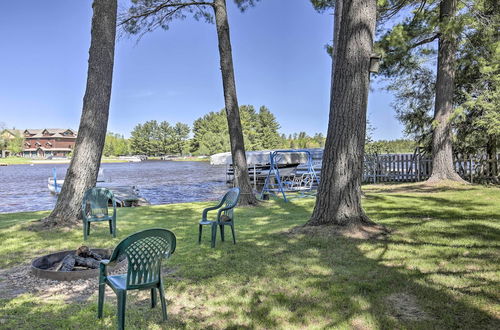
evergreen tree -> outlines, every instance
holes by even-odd
[[[261,106],[259,110],[258,119],[259,125],[257,129],[260,141],[260,145],[262,149],[271,149],[280,148],[282,145],[282,139],[279,134],[278,129],[279,131],[280,126],[275,117],[266,106]]]
[[[379,45],[385,51],[384,66],[383,72],[387,77],[415,75],[416,70],[426,73],[431,64],[424,59],[432,59],[437,53],[437,62],[435,86],[434,112],[432,122],[431,146],[433,163],[430,181],[450,180],[463,181],[453,169],[452,158],[452,129],[453,101],[455,90],[456,58],[460,35],[464,30],[466,23],[464,14],[466,10],[462,3],[458,4],[456,0],[434,1],[423,2],[411,1],[405,2],[395,1],[386,3],[393,4],[392,12],[407,7],[413,9],[412,14],[404,18],[403,22],[397,24],[383,36]],[[437,39],[437,47],[434,46]]]
[[[172,141],[171,152],[179,155],[183,155],[184,151],[185,151],[190,130],[189,126],[186,124],[178,122],[173,126],[172,131]]]

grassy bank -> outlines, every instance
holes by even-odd
[[[201,158],[197,157],[181,157],[177,158],[169,159],[172,161],[189,161],[204,162],[208,162],[210,161],[210,157],[205,157]]]
[[[195,203],[120,209],[118,216],[118,237],[114,240],[107,234],[105,225],[93,227],[87,244],[93,247],[113,247],[122,238],[133,232],[150,227],[164,227],[174,231],[178,239],[177,251],[165,265],[170,271],[165,276],[165,287],[169,305],[169,322],[161,323],[160,309],[149,310],[147,295],[131,293],[128,298],[126,326],[131,329],[188,328],[271,328],[406,329],[494,329],[500,326],[499,288],[500,278],[500,189],[475,186],[447,188],[426,187],[421,185],[366,186],[365,209],[373,220],[392,229],[392,234],[384,240],[360,240],[332,235],[293,233],[288,230],[305,223],[315,202],[311,199],[294,200],[290,203],[272,201],[257,208],[238,208],[236,212],[237,245],[219,240],[215,249],[210,248],[208,231],[204,236],[202,246],[197,244],[197,222],[202,210],[210,203]],[[116,328],[115,305],[112,292],[108,289],[105,317],[101,322],[96,319],[96,295],[85,301],[67,303],[63,295],[42,299],[33,294],[25,293],[10,299],[0,299],[0,328],[52,328],[111,329]],[[45,213],[0,214],[0,269],[26,263],[34,257],[47,252],[76,248],[83,243],[81,228],[48,232],[35,232],[27,229],[28,221],[42,217]]]
[[[20,157],[8,157],[4,158],[0,158],[0,164],[14,165],[19,164],[27,164],[31,163],[31,160],[26,158]]]

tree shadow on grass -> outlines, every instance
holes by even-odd
[[[376,191],[380,193],[433,193],[450,191],[450,189],[461,191],[471,191],[476,190],[476,185],[461,184],[457,183],[439,184],[429,184],[425,182],[421,182],[417,183],[395,183],[371,184],[363,185],[363,190],[368,191]]]
[[[171,322],[159,324],[159,312],[142,309],[142,302],[131,300],[127,309],[127,326],[143,328],[148,324],[158,324],[165,327],[232,328],[423,328],[496,329],[500,327],[498,316],[498,265],[492,257],[497,257],[498,232],[478,237],[477,244],[470,249],[466,242],[472,231],[481,230],[476,224],[456,226],[453,239],[432,244],[435,239],[432,228],[408,239],[406,233],[427,223],[425,219],[411,218],[411,224],[390,222],[397,232],[386,240],[365,241],[335,236],[311,236],[300,234],[290,234],[287,230],[306,221],[311,209],[300,204],[279,202],[259,208],[238,209],[236,213],[237,244],[233,245],[228,236],[226,242],[221,242],[219,234],[216,249],[210,249],[210,238],[205,236],[201,245],[197,243],[197,223],[203,207],[148,208],[143,210],[139,223],[133,218],[135,213],[124,214],[120,237],[144,228],[161,227],[172,229],[178,237],[177,251],[166,264],[178,267],[178,273],[165,276]],[[399,310],[394,301],[408,302],[400,297],[414,297],[421,316],[415,317]],[[38,317],[44,317],[44,310],[30,307],[30,302],[20,302],[8,307],[8,312],[20,315],[25,308]],[[95,321],[95,303],[89,303],[76,312],[86,325]],[[76,306],[49,308],[49,318],[56,320],[63,319],[73,312]],[[394,204],[380,202],[376,210],[367,208],[369,214],[393,214]],[[78,317],[65,322],[68,327],[80,325]],[[114,312],[116,305],[106,304],[108,319]],[[107,237],[96,234],[93,243],[106,242]],[[95,323],[97,328],[115,327],[115,323]],[[440,214],[439,220],[448,220],[448,215]],[[414,210],[407,210],[419,215],[417,204]],[[436,206],[444,200],[435,200]],[[472,204],[469,212],[475,212]]]

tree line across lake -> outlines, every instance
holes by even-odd
[[[202,117],[195,120],[192,129],[187,124],[178,122],[174,124],[164,121],[151,120],[141,124],[137,124],[132,131],[129,140],[122,135],[108,132],[104,148],[104,156],[137,155],[159,156],[170,155],[211,155],[217,153],[230,151],[228,127],[224,110],[216,112],[210,112]],[[288,135],[279,133],[280,125],[272,112],[266,106],[261,106],[257,112],[252,105],[242,105],[240,109],[240,113],[246,150],[285,149],[324,148],[325,136],[321,133],[317,133],[310,137],[305,131]],[[368,138],[366,148],[372,153],[402,153],[413,152],[415,148],[415,142],[403,139],[389,141],[385,140],[374,141]]]

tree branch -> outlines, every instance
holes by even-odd
[[[415,43],[415,44],[409,46],[408,49],[409,50],[415,48],[424,44],[430,43],[431,42],[440,37],[440,33],[436,33],[436,34],[430,37],[424,39],[420,41]]]
[[[135,19],[144,18],[157,13],[166,8],[175,8],[172,13],[177,12],[179,9],[190,6],[213,6],[213,2],[199,2],[193,1],[195,2],[178,3],[174,3],[166,2],[161,4],[154,8],[135,15],[130,16],[118,23],[118,27]]]

